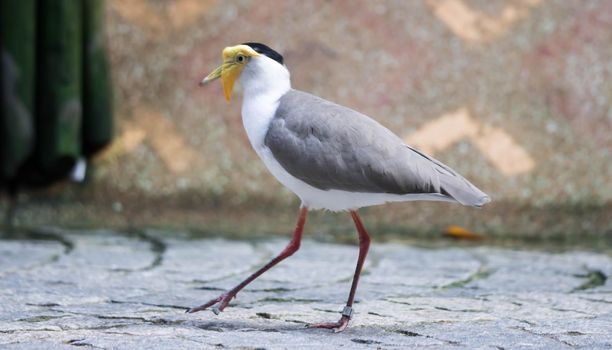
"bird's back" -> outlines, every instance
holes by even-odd
[[[489,197],[449,167],[434,159],[404,144],[402,140],[382,125],[370,118],[353,110],[297,90],[291,90],[282,97],[278,108],[265,137],[264,142],[284,169],[293,176],[316,188],[323,190],[339,190],[355,192],[396,194],[400,195],[417,194],[435,194],[447,197],[465,205],[480,206],[489,201]]]

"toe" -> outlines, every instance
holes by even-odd
[[[348,324],[348,322],[341,322],[339,326],[333,329],[335,334],[343,331],[347,328]]]
[[[200,305],[199,307],[190,308],[186,310],[186,313],[194,313],[200,311],[204,310],[203,309]]]

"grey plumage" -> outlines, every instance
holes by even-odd
[[[358,112],[298,90],[290,90],[280,100],[280,104],[263,141],[284,169],[293,176],[318,189],[327,190],[334,189],[356,192],[401,194],[439,194],[465,205],[480,206],[488,202],[489,197],[449,167],[409,146],[405,145],[401,139],[376,121]]]

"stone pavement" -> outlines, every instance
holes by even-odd
[[[100,230],[92,232],[46,229],[0,241],[0,349],[69,349],[75,346],[98,349],[176,349],[209,348],[277,349],[282,348],[477,348],[500,349],[543,348],[612,348],[612,258],[604,254],[575,251],[552,253],[481,246],[428,248],[374,241],[357,294],[356,314],[348,330],[340,334],[305,327],[307,322],[336,321],[347,296],[358,247],[305,240],[299,252],[252,284],[219,316],[207,312],[184,314],[185,308],[206,301],[237,282],[283,248],[285,240],[232,241],[220,239],[189,239],[178,233],[151,230],[127,233]]]

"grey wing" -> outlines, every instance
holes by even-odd
[[[280,104],[267,132],[264,142],[284,169],[294,176],[312,186],[324,190],[334,189],[358,192],[403,194],[417,194],[434,193],[443,195],[468,205],[481,205],[486,195],[445,165],[407,146],[393,133],[369,117],[352,110],[303,92],[292,90],[281,98]]]

